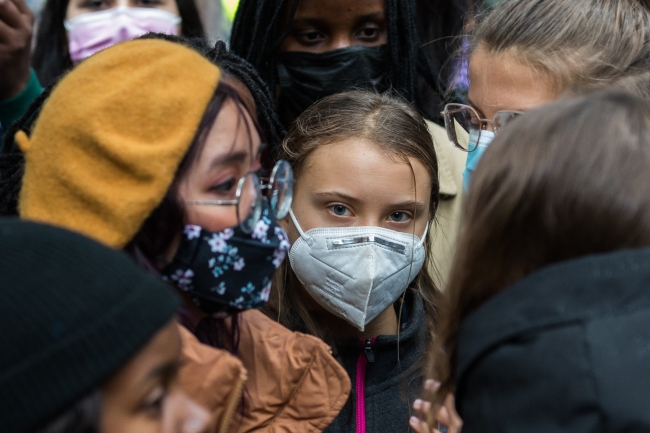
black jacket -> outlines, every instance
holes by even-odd
[[[460,329],[457,363],[457,407],[464,422],[463,433],[558,432],[650,432],[650,249],[639,249],[586,257],[550,266],[523,279],[483,305],[463,322]]]
[[[368,362],[365,377],[365,408],[367,433],[407,433],[411,432],[408,422],[412,412],[412,404],[415,399],[420,397],[423,381],[422,366],[426,352],[426,319],[421,297],[409,290],[406,297],[402,313],[402,326],[399,342],[399,361],[397,336],[378,336],[371,346],[372,353],[370,357],[373,362]],[[346,404],[335,420],[324,432],[330,433],[356,433],[357,381],[357,367],[360,356],[364,356],[364,342],[353,339],[337,345],[339,358],[350,377],[352,384],[351,394]]]

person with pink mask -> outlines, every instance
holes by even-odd
[[[136,38],[146,33],[152,32],[191,37],[202,37],[204,33],[195,0],[46,0],[36,32],[34,49],[32,54],[33,15],[24,0],[0,0],[0,138],[10,125],[24,113],[29,105],[42,92],[42,86],[47,86],[54,82],[60,75],[80,61],[101,50],[120,42]]]

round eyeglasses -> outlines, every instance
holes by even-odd
[[[292,167],[286,160],[280,160],[275,165],[271,172],[270,177],[261,176],[262,182],[260,186],[264,193],[275,215],[278,220],[285,218],[291,206],[293,195],[293,188],[295,182]]]
[[[467,105],[461,104],[446,104],[444,110],[441,114],[444,119],[445,128],[449,139],[455,146],[467,152],[471,152],[475,150],[480,139],[481,131],[486,130],[489,122],[492,124],[495,137],[499,133],[502,128],[524,112],[511,110],[504,110],[496,112],[493,119],[485,119],[480,117],[475,109]]]
[[[254,229],[261,216],[263,208],[262,201],[264,197],[262,193],[264,189],[266,198],[277,219],[283,219],[287,215],[292,203],[294,180],[293,171],[289,163],[284,160],[279,160],[272,170],[269,178],[265,178],[261,181],[256,172],[249,172],[238,181],[234,199],[218,200],[200,200],[186,201],[185,204],[200,205],[215,205],[220,206],[235,205],[238,224],[244,233],[251,233]]]
[[[256,173],[250,171],[240,179],[237,185],[234,199],[218,200],[201,200],[185,201],[186,204],[201,205],[213,205],[220,206],[235,205],[238,223],[241,229],[246,233],[251,233],[259,220],[262,212],[262,196],[260,186],[260,181]]]

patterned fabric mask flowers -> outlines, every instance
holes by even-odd
[[[217,317],[222,317],[252,308],[261,308],[269,299],[272,276],[284,259],[290,247],[287,235],[279,225],[265,199],[264,208],[260,219],[250,234],[244,233],[238,226],[215,233],[194,225],[186,225],[177,253],[173,260],[163,271],[163,279],[182,291],[190,294],[194,302],[204,311]]]

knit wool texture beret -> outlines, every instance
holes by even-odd
[[[99,387],[111,374],[116,372],[163,327],[170,322],[180,303],[177,297],[165,283],[142,270],[122,252],[118,252],[75,233],[47,225],[7,218],[0,220],[0,274],[3,280],[0,295],[0,412],[1,431],[16,433],[32,431],[67,409],[78,400]]]
[[[25,172],[19,197],[19,213],[22,218],[48,223],[80,232],[114,248],[121,249],[134,237],[146,219],[162,200],[170,187],[178,167],[194,138],[201,120],[218,84],[220,73],[218,68],[195,51],[179,44],[160,40],[135,40],[116,45],[92,56],[75,67],[56,87],[44,105],[30,138],[23,132],[16,133],[16,139],[25,156]]]

